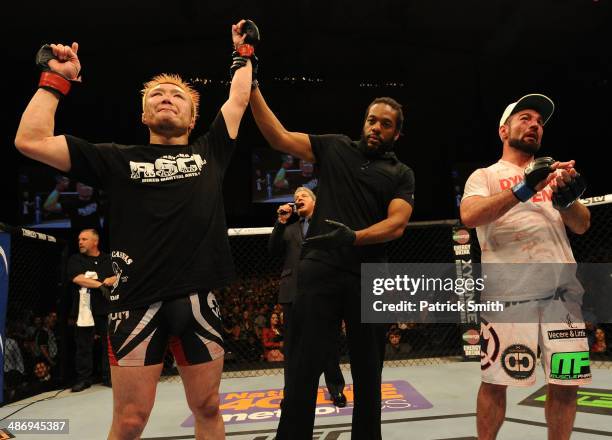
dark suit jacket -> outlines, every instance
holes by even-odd
[[[277,221],[270,236],[268,244],[268,249],[271,254],[277,256],[285,256],[283,267],[281,275],[278,303],[290,303],[294,300],[297,290],[297,269],[300,257],[303,238],[302,233],[302,223],[300,220],[290,224],[283,224]]]

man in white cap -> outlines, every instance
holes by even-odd
[[[575,262],[566,232],[566,227],[578,235],[586,232],[590,225],[590,211],[578,201],[586,186],[575,168],[575,161],[558,162],[549,157],[533,158],[540,148],[544,126],[554,111],[554,103],[542,94],[530,94],[507,106],[500,120],[498,131],[503,144],[502,157],[496,164],[475,171],[467,180],[461,206],[461,219],[466,226],[476,228],[482,252],[482,263],[488,268],[497,263],[498,274],[510,281],[487,288],[481,299],[502,301],[505,305],[503,313],[482,313],[481,334],[481,359],[482,381],[477,400],[477,427],[479,440],[495,439],[505,417],[507,386],[527,386],[535,384],[535,365],[539,344],[548,387],[545,408],[549,439],[569,440],[575,418],[577,387],[591,381],[586,335],[580,311],[579,298],[583,292],[572,271],[565,270]],[[538,272],[545,265],[533,263],[560,263],[546,267],[560,267],[571,274],[566,278],[550,277]],[[525,267],[532,267],[535,276],[525,276]],[[508,276],[518,270],[520,275]]]

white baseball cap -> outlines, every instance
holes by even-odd
[[[508,105],[503,113],[498,126],[502,126],[510,116],[522,110],[529,109],[536,110],[542,116],[544,126],[554,112],[554,104],[552,100],[546,96],[541,94],[529,94],[522,97],[517,101]]]

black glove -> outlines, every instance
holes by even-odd
[[[256,88],[258,84],[257,81],[258,63],[258,59],[255,54],[254,54],[249,57],[241,56],[236,50],[232,54],[232,64],[230,68],[231,79],[237,70],[245,66],[249,58],[251,60],[252,68],[252,88]]]
[[[551,167],[555,160],[550,157],[540,157],[531,162],[524,171],[524,180],[513,186],[512,191],[519,201],[523,202],[527,201],[536,194],[536,186],[542,181],[547,178],[550,173],[554,171]]]
[[[356,233],[346,225],[332,220],[325,220],[326,223],[335,229],[331,232],[314,236],[306,239],[303,243],[303,247],[306,249],[317,249],[328,250],[338,248],[344,246],[354,245],[356,237]]]
[[[110,301],[111,293],[111,291],[109,287],[103,284],[101,284],[99,288],[98,286],[98,289],[103,296],[107,301]]]
[[[39,68],[43,71],[51,71],[50,67],[48,66],[48,62],[53,59],[57,59],[53,53],[50,45],[46,44],[39,49],[36,55],[36,63]]]
[[[558,187],[557,191],[553,192],[552,201],[554,208],[561,211],[570,207],[574,202],[580,198],[586,189],[586,182],[580,174],[578,174],[568,183],[566,183],[564,187]]]
[[[59,98],[67,95],[70,90],[72,82],[78,81],[80,79],[72,80],[62,74],[51,69],[48,64],[50,60],[58,58],[53,53],[51,46],[45,43],[37,52],[35,60],[36,64],[42,71],[39,86],[40,87],[53,93]]]
[[[251,20],[245,20],[245,22],[241,28],[242,33],[247,35],[246,36],[243,44],[249,44],[255,47],[259,44],[260,40],[260,33],[258,28],[255,23]]]

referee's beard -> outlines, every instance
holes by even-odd
[[[368,147],[367,139],[364,133],[362,133],[358,145],[359,149],[365,156],[370,157],[382,157],[385,153],[393,151],[395,143],[395,139],[387,142],[382,141],[374,148]]]

